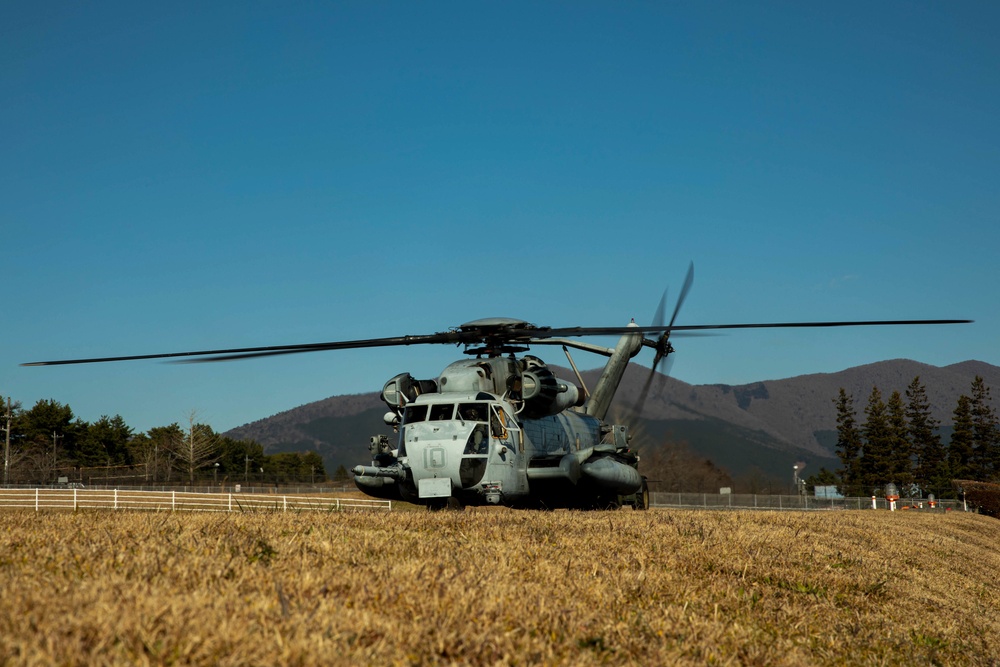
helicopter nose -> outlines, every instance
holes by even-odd
[[[461,455],[464,444],[449,440],[422,440],[408,445],[408,451],[409,465],[413,479],[421,493],[421,497],[435,497],[443,492],[443,487],[448,489],[447,497],[451,495],[451,490],[455,488],[461,488],[459,469],[461,461]],[[430,485],[422,480],[445,480],[449,480],[450,484],[445,485],[443,481],[434,483],[434,496],[424,496],[423,488]]]

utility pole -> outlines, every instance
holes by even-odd
[[[4,470],[3,483],[5,487],[9,484],[9,470],[10,448],[10,432],[12,415],[11,406],[11,400],[8,396],[5,417],[5,425],[4,429],[5,433],[4,462]]]

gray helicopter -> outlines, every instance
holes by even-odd
[[[367,495],[437,507],[473,505],[597,509],[629,505],[638,510],[649,507],[647,480],[639,471],[639,456],[631,447],[628,427],[605,419],[630,360],[645,346],[655,350],[653,365],[632,411],[638,417],[654,378],[674,349],[669,340],[672,334],[695,335],[699,332],[732,329],[951,324],[966,323],[972,320],[909,320],[680,325],[674,323],[693,282],[693,263],[689,268],[670,321],[665,323],[665,292],[650,326],[550,328],[511,318],[489,318],[472,321],[442,333],[320,343],[37,362],[25,366],[56,365],[154,359],[201,362],[242,359],[317,351],[428,344],[462,345],[469,357],[449,364],[436,379],[419,380],[404,372],[388,380],[380,394],[389,409],[384,418],[395,436],[376,435],[370,439],[371,463],[353,468],[356,486]],[[609,357],[592,393],[588,391],[567,348],[578,349]],[[561,345],[575,373],[576,383],[557,377],[541,358],[525,353],[537,345]],[[596,336],[621,336],[613,349],[577,339]]]

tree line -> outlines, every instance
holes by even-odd
[[[59,482],[104,485],[173,485],[219,483],[275,484],[324,482],[328,480],[322,458],[317,452],[265,454],[262,445],[252,440],[235,439],[218,434],[207,424],[199,423],[194,412],[184,425],[178,423],[152,428],[145,432],[135,432],[119,415],[102,417],[91,424],[77,417],[69,406],[50,399],[38,401],[31,409],[24,410],[19,404],[12,405],[9,424],[10,448],[4,454],[4,484],[50,484]]]
[[[1000,432],[996,412],[991,403],[990,390],[981,376],[975,376],[968,395],[960,395],[953,413],[953,424],[948,444],[943,441],[940,421],[933,417],[925,387],[916,376],[903,394],[895,390],[886,401],[877,386],[873,387],[863,411],[865,420],[860,423],[853,396],[841,388],[835,402],[837,414],[837,435],[836,452],[843,466],[835,472],[823,470],[806,480],[808,485],[824,484],[835,485],[844,496],[880,494],[887,483],[894,483],[904,496],[921,497],[933,492],[938,498],[953,497],[957,492],[952,480],[997,481],[1000,477]]]

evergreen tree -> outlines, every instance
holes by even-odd
[[[176,462],[176,452],[180,450],[184,441],[184,431],[176,422],[168,426],[150,428],[145,439],[133,439],[133,460],[143,465],[145,474],[154,482],[164,481],[170,483]]]
[[[85,467],[123,465],[131,464],[131,454],[128,449],[128,443],[132,435],[132,429],[128,427],[120,415],[110,418],[105,415],[89,426],[78,447],[76,459],[78,466]]]
[[[828,470],[824,467],[821,467],[818,472],[810,476],[805,479],[806,493],[810,495],[814,495],[816,486],[834,486],[837,482],[837,478],[836,474]]]
[[[14,477],[37,482],[54,482],[57,476],[62,474],[76,463],[78,444],[88,428],[87,423],[74,417],[71,407],[50,399],[38,401],[30,410],[22,412],[12,428],[12,438],[20,456],[18,465],[21,469]]]
[[[862,448],[861,436],[856,423],[856,419],[852,395],[846,393],[845,389],[840,387],[838,397],[835,402],[837,413],[836,421],[838,437],[836,445],[836,451],[843,467],[837,471],[841,481],[840,492],[845,495],[856,493],[855,487],[859,485],[859,459]]]
[[[889,481],[895,482],[901,491],[907,495],[911,494],[914,480],[912,454],[912,448],[909,437],[904,405],[899,391],[893,391],[886,406],[887,412],[889,450],[888,454],[890,473]]]
[[[267,481],[277,484],[300,483],[322,483],[328,481],[322,457],[315,451],[302,453],[296,452],[282,452],[266,457],[263,476]]]
[[[996,412],[991,403],[990,391],[982,377],[977,375],[972,383],[970,401],[970,409],[973,427],[971,467],[977,480],[986,481],[993,479],[997,473],[998,459],[998,429]]]
[[[880,391],[877,386],[872,389],[865,411],[866,420],[861,429],[864,440],[863,451],[860,461],[861,467],[860,480],[866,493],[891,481],[894,470],[892,463],[893,436],[886,407]]]
[[[262,444],[252,440],[238,440],[227,437],[222,437],[219,442],[220,448],[220,474],[230,481],[247,483],[254,479],[254,474],[262,467],[266,458]]]
[[[953,479],[975,479],[975,472],[972,465],[973,451],[973,424],[970,398],[964,394],[959,396],[956,407],[953,413],[953,428],[948,453],[948,462]]]
[[[946,458],[946,453],[937,430],[940,422],[931,415],[931,407],[924,388],[918,375],[911,383],[905,392],[908,400],[906,412],[910,441],[913,447],[915,462],[914,480],[924,493],[933,492],[940,497],[950,486]]]

